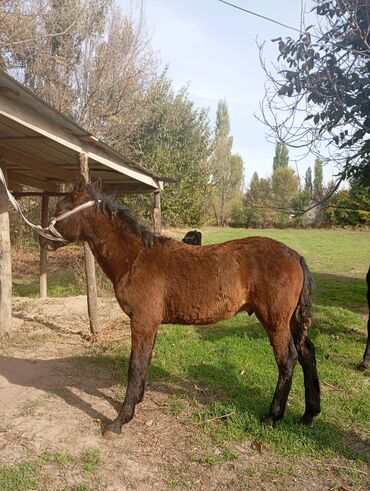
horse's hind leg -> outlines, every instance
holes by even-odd
[[[307,336],[297,347],[298,355],[298,360],[302,367],[304,376],[305,396],[305,412],[302,418],[302,423],[306,425],[311,425],[314,417],[320,413],[320,388],[316,365],[315,349],[313,344]]]
[[[291,386],[293,372],[298,356],[290,331],[289,327],[284,325],[283,329],[278,329],[271,332],[268,329],[268,333],[274,352],[279,371],[278,381],[270,408],[266,417],[262,421],[262,425],[267,426],[272,425],[283,417],[287,400]]]
[[[158,327],[159,323],[147,322],[131,319],[131,333],[132,343],[128,374],[128,384],[125,398],[120,411],[116,419],[108,425],[103,435],[109,438],[113,432],[116,434],[121,432],[122,425],[131,421],[134,415],[136,404],[142,401],[145,389],[148,368],[150,364]]]
[[[368,368],[370,361],[370,267],[369,269],[366,277],[367,285],[367,299],[369,311],[368,319],[367,324],[367,341],[365,351],[363,356],[363,360],[359,367],[360,371],[366,371]]]

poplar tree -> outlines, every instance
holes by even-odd
[[[277,143],[275,149],[275,155],[273,161],[273,170],[283,167],[287,167],[289,162],[289,154],[288,149],[286,145],[282,143]]]
[[[312,179],[312,171],[311,167],[308,167],[305,176],[305,183],[304,190],[307,195],[310,196],[312,195],[313,188]]]

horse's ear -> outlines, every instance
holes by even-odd
[[[91,183],[91,185],[95,191],[99,194],[101,193],[102,187],[102,181],[100,177],[95,181],[96,182]]]
[[[86,181],[83,175],[81,174],[80,174],[77,179],[73,189],[73,194],[75,198],[82,194],[86,191]]]

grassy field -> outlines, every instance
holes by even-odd
[[[360,489],[364,472],[359,470],[370,463],[369,444],[370,413],[369,408],[370,393],[369,374],[359,373],[356,368],[362,358],[366,337],[365,329],[367,314],[365,275],[370,262],[370,234],[366,232],[307,230],[249,230],[208,228],[203,231],[203,245],[253,235],[263,235],[282,241],[304,255],[313,275],[315,283],[314,303],[315,315],[311,336],[316,346],[317,361],[322,390],[322,413],[316,420],[313,428],[302,427],[298,421],[304,410],[304,392],[302,372],[297,364],[285,419],[273,429],[261,428],[260,421],[267,411],[275,388],[277,371],[271,347],[263,330],[255,317],[242,314],[213,326],[196,327],[174,326],[161,326],[149,375],[150,386],[169,395],[168,411],[175,414],[185,423],[208,433],[221,450],[217,455],[198,441],[194,458],[201,462],[213,464],[238,458],[237,445],[247,440],[290,459],[303,458],[311,455],[317,458],[333,458],[345,463],[342,471],[353,475],[353,487]],[[118,342],[101,351],[97,348],[92,349],[90,361],[113,368],[118,375],[117,383],[125,387],[129,347]],[[59,276],[59,282],[68,277],[68,285],[72,284],[69,276]],[[65,296],[68,289],[59,287]],[[27,295],[33,295],[34,291],[27,289]],[[75,293],[74,286],[68,293]]]

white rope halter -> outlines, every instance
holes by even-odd
[[[44,228],[40,225],[36,225],[31,222],[25,217],[20,208],[19,204],[9,190],[6,183],[5,177],[1,168],[0,169],[0,180],[4,186],[8,196],[9,200],[15,209],[21,216],[26,223],[41,236],[47,239],[55,241],[62,242],[66,244],[71,242],[63,237],[55,228],[56,223],[65,219],[75,214],[76,213],[94,205],[102,201],[100,200],[91,200],[77,206],[73,209],[61,214],[61,215],[52,218],[49,225]]]

